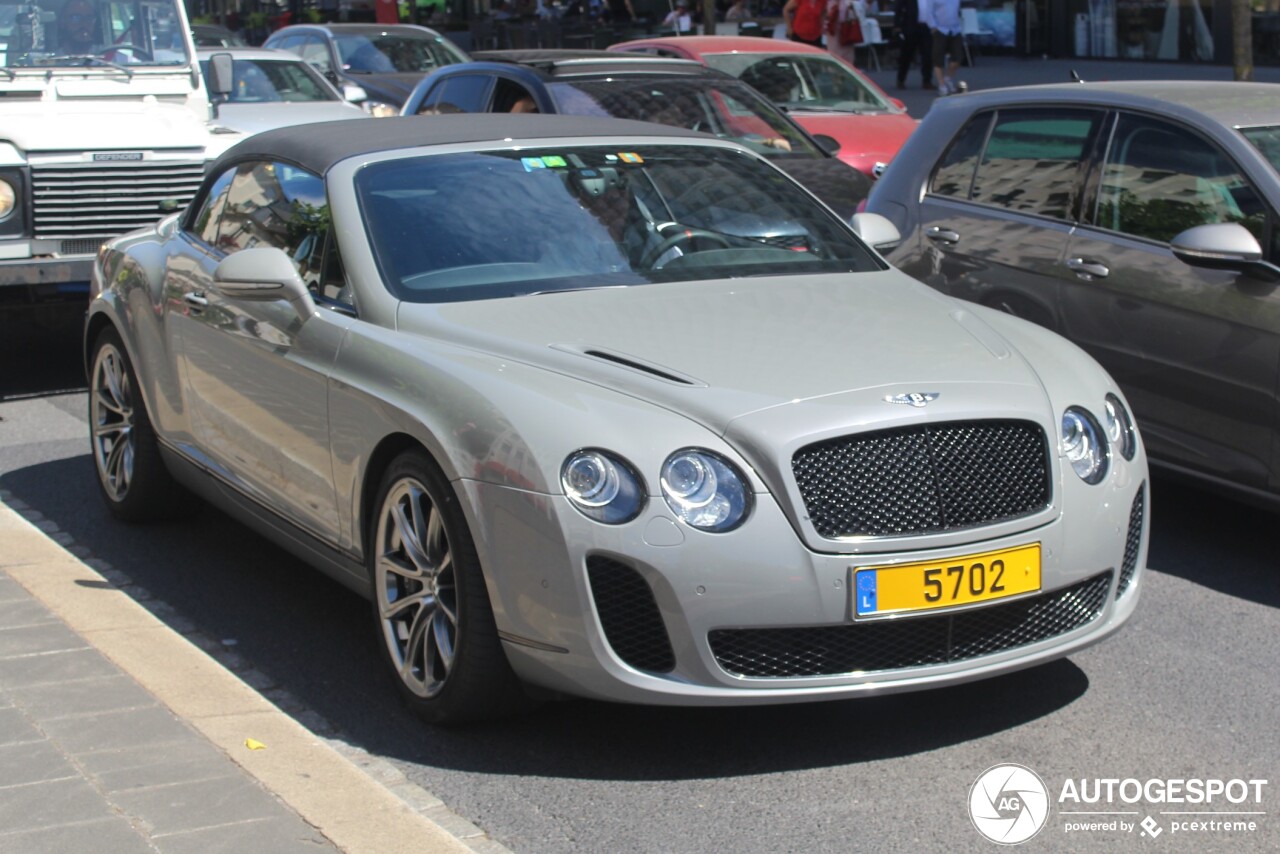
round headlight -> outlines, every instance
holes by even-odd
[[[17,201],[17,195],[14,187],[7,181],[0,179],[0,220],[6,219],[16,209]]]
[[[1087,411],[1078,407],[1070,407],[1064,412],[1062,420],[1062,439],[1063,451],[1078,476],[1086,483],[1097,484],[1105,477],[1108,467],[1108,449],[1102,429],[1095,418]]]
[[[632,520],[638,515],[644,504],[644,493],[638,477],[627,463],[603,451],[587,449],[570,454],[562,467],[561,483],[567,497],[580,512],[592,519],[609,524],[620,524]]]
[[[746,489],[745,480],[732,465],[711,452],[695,449],[685,449],[669,456],[663,467],[660,480],[662,492],[668,505],[680,520],[693,527],[715,533],[728,531],[738,526],[746,517],[750,509],[751,493]]]
[[[1105,399],[1105,408],[1104,417],[1107,437],[1111,445],[1119,449],[1121,456],[1126,460],[1132,460],[1136,452],[1137,444],[1137,434],[1131,416],[1115,394],[1108,394]]]

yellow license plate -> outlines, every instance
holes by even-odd
[[[1041,585],[1040,545],[1036,543],[1011,549],[887,567],[858,567],[853,570],[854,613],[859,617],[932,610],[1003,598],[1039,590]]]

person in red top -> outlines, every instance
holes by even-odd
[[[783,9],[783,16],[786,23],[786,32],[789,39],[799,42],[821,47],[826,8],[825,0],[788,0]]]

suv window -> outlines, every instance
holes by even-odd
[[[971,119],[947,150],[939,164],[929,191],[935,194],[968,199],[971,191],[975,169],[989,130],[993,114],[987,113]]]
[[[1129,114],[1119,115],[1101,175],[1094,222],[1099,227],[1165,243],[1185,229],[1209,223],[1236,222],[1246,227],[1263,243],[1266,220],[1265,205],[1221,149],[1189,130],[1157,119]]]
[[[488,105],[487,100],[491,79],[486,76],[470,74],[461,74],[444,79],[429,92],[418,110],[418,114],[475,113],[485,112]]]

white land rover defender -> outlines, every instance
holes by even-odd
[[[181,0],[0,0],[0,313],[87,299],[91,262],[103,240],[149,224],[184,205],[194,196],[207,162],[241,137],[211,124],[209,104]]]

